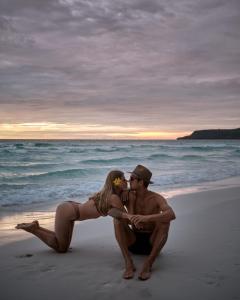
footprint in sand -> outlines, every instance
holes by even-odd
[[[111,283],[107,282],[103,284],[103,287],[106,288],[110,288],[114,285]]]
[[[139,291],[139,295],[144,298],[148,298],[152,297],[152,295],[149,289],[148,288],[144,288]]]
[[[24,255],[19,255],[15,257],[17,258],[26,258],[31,257],[34,255],[32,254],[22,254]]]
[[[204,282],[209,285],[214,285],[215,287],[219,287],[224,279],[227,278],[223,275],[219,274],[219,270],[217,270],[213,273],[209,273],[205,274],[204,278]]]
[[[50,266],[44,266],[40,267],[40,272],[44,272],[42,273],[48,272],[52,272],[56,270],[56,267],[52,265],[48,265]]]

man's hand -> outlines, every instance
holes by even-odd
[[[129,219],[132,224],[138,229],[141,229],[142,227],[141,223],[145,223],[148,222],[148,216],[140,215],[132,215]]]

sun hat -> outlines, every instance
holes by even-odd
[[[149,169],[142,165],[137,165],[135,169],[131,172],[127,172],[132,174],[134,175],[139,179],[141,179],[148,183],[152,184],[154,183],[150,180],[152,176],[152,172]]]

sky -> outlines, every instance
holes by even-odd
[[[70,0],[0,0],[0,139],[8,138],[85,139],[171,139],[188,134],[195,130],[221,128],[236,128],[240,126],[240,0]]]

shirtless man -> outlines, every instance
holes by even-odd
[[[130,181],[130,186],[131,192],[128,200],[125,204],[128,212],[121,212],[116,210],[112,212],[112,216],[115,216],[114,221],[115,235],[123,255],[125,262],[125,271],[122,278],[128,279],[133,278],[135,269],[130,253],[148,255],[144,262],[144,263],[138,277],[141,280],[146,280],[150,278],[151,274],[151,268],[157,256],[167,241],[170,224],[170,221],[175,220],[175,214],[171,207],[168,204],[165,198],[154,192],[148,190],[148,185],[153,182],[150,181],[152,174],[146,167],[139,165],[131,172]]]

